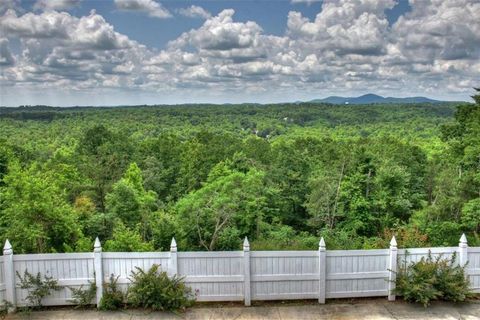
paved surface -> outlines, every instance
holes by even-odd
[[[280,303],[249,307],[235,306],[200,306],[189,309],[186,313],[178,314],[159,312],[146,312],[142,310],[132,310],[116,312],[100,312],[93,310],[82,310],[62,309],[33,312],[29,314],[21,313],[8,316],[7,319],[33,319],[44,320],[48,319],[97,320],[150,319],[175,320],[186,319],[229,319],[244,320],[248,319],[255,320],[264,319],[268,320],[303,319],[307,320],[326,319],[348,320],[367,319],[377,320],[406,319],[458,319],[467,320],[480,319],[480,302],[460,304],[442,303],[434,303],[430,308],[425,308],[421,305],[409,304],[402,302],[386,302],[382,300],[368,300],[363,302],[348,303],[344,302],[332,302],[325,305],[307,304],[290,304],[284,305]]]

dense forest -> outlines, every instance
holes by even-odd
[[[147,106],[100,108],[56,108],[41,106],[0,109],[0,240],[10,239],[16,253],[91,251],[96,235],[100,238],[106,251],[140,251],[167,250],[174,235],[180,250],[235,250],[240,248],[243,237],[248,236],[253,249],[317,249],[319,237],[324,236],[328,248],[385,248],[394,233],[401,247],[456,245],[462,232],[467,234],[471,246],[480,244],[480,96],[475,95],[476,104],[336,105],[307,103],[264,105],[207,105]]]

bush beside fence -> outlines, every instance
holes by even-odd
[[[433,256],[443,255],[448,257],[456,253],[462,266],[468,262],[466,269],[473,292],[480,292],[480,247],[469,248],[463,234],[458,247],[403,249],[397,249],[396,238],[392,238],[389,249],[375,250],[327,250],[322,237],[317,251],[250,251],[248,240],[244,240],[243,251],[219,252],[177,252],[177,246],[173,238],[170,252],[102,252],[100,241],[96,239],[93,253],[24,254],[15,256],[10,241],[6,241],[0,265],[0,301],[8,301],[13,307],[26,305],[26,292],[20,288],[19,280],[15,275],[18,271],[21,275],[26,270],[33,274],[39,273],[54,277],[62,288],[43,300],[42,304],[46,306],[74,304],[70,287],[79,288],[93,282],[97,285],[96,300],[97,306],[102,297],[103,291],[102,283],[107,282],[112,273],[118,279],[118,283],[122,290],[126,290],[130,281],[131,271],[137,267],[147,270],[154,264],[158,264],[162,270],[172,276],[177,275],[184,278],[185,283],[193,289],[197,301],[243,301],[248,307],[255,300],[318,299],[319,303],[325,303],[325,299],[385,296],[390,300],[395,300],[394,290],[397,265],[404,260],[415,261],[427,256],[430,251]]]

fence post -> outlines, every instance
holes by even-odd
[[[326,294],[326,247],[325,242],[323,236],[320,240],[319,245],[319,262],[318,260],[319,266],[319,296],[318,300],[320,304],[325,304]]]
[[[101,244],[98,237],[95,239],[94,250],[94,263],[95,281],[97,290],[96,291],[96,300],[97,308],[101,307],[100,306],[100,302],[102,298],[103,294],[103,283],[104,281],[103,276],[102,253],[102,249]]]
[[[251,304],[251,293],[250,272],[250,246],[247,237],[245,237],[243,245],[244,263],[244,302],[245,306],[250,306]]]
[[[396,297],[395,291],[396,285],[397,262],[397,243],[395,237],[396,236],[393,236],[390,242],[389,261],[388,269],[389,273],[388,292],[388,300],[391,301],[395,301]]]
[[[172,237],[170,249],[170,258],[168,272],[169,273],[171,277],[172,276],[176,275],[178,273],[177,256],[177,245],[174,237]]]
[[[5,300],[13,306],[8,308],[8,313],[13,313],[16,309],[16,302],[15,281],[15,277],[13,255],[13,250],[8,238],[5,243],[3,251],[4,271],[4,276],[6,291]]]
[[[462,267],[466,265],[468,261],[468,246],[467,239],[464,233],[463,233],[459,241],[459,263]]]

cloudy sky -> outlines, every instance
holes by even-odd
[[[353,96],[370,92],[383,95],[400,97],[418,95],[451,100],[468,100],[473,88],[480,86],[480,0],[231,0],[227,1],[135,0],[0,0],[0,105],[14,106],[25,104],[74,105],[110,105],[206,102],[274,102],[306,100],[333,95]]]

